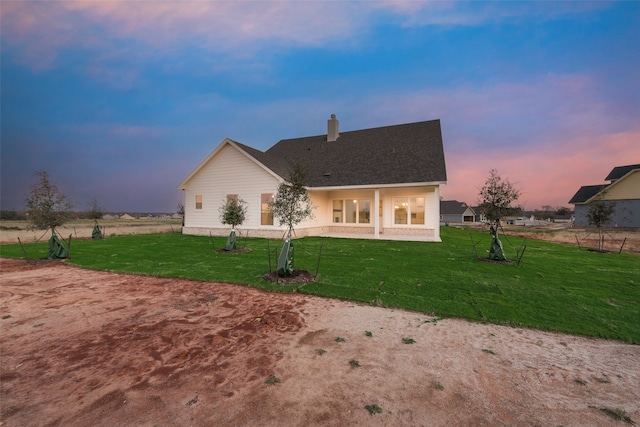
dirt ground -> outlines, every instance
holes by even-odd
[[[181,229],[181,220],[110,220],[101,220],[99,223],[106,237],[121,235],[162,233],[179,232]],[[48,230],[28,230],[28,221],[12,221],[2,220],[0,223],[0,243],[17,244],[19,239],[23,243],[42,241],[46,242],[52,233]],[[70,235],[74,239],[91,239],[94,222],[89,220],[73,220],[56,229],[61,238],[68,239]]]
[[[538,227],[509,227],[506,231],[508,236],[514,236],[521,239],[532,239],[543,240],[558,243],[564,243],[579,246],[583,249],[598,249],[599,235],[597,229],[589,228],[573,228],[566,225],[558,225],[560,226]],[[604,250],[615,253],[620,251],[630,253],[640,253],[640,229],[607,229],[603,231],[603,246]],[[521,240],[516,243],[521,245]]]
[[[640,423],[640,347],[623,343],[448,319],[437,319],[418,313],[380,308],[296,294],[275,294],[241,286],[90,271],[55,262],[29,264],[25,261],[2,259],[0,263],[0,424],[4,426],[315,426],[427,426],[472,425],[619,426],[628,424],[613,417],[618,414]]]

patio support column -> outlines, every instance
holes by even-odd
[[[440,214],[441,216],[440,209],[440,189],[437,184],[434,189],[434,212],[436,213],[436,217],[433,222],[435,226],[434,235],[435,241],[439,242],[441,241],[440,236]]]
[[[374,238],[378,239],[379,237],[380,222],[379,211],[379,189],[374,189],[374,202],[371,211],[373,217],[374,225]]]

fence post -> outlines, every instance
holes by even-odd
[[[18,236],[18,240],[25,257],[25,259],[29,260],[28,259],[28,256],[26,251],[19,237]]]

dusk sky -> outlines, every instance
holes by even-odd
[[[1,1],[1,209],[22,210],[36,172],[45,170],[78,210],[86,210],[92,198],[105,210],[119,212],[174,212],[183,195],[176,186],[226,137],[264,151],[281,139],[326,134],[329,115],[336,114],[343,131],[437,119],[441,119],[448,181],[441,191],[442,198],[476,204],[479,190],[493,168],[523,192],[518,203],[531,210],[546,205],[565,206],[581,185],[601,184],[612,167],[640,163],[640,2],[480,2],[402,1],[386,2],[306,1]]]

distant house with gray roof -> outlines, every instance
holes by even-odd
[[[468,206],[466,203],[455,200],[443,201],[440,202],[440,208],[441,222],[446,224],[465,223],[472,223],[476,221],[476,214],[472,207]]]
[[[269,207],[280,183],[286,182],[293,164],[300,164],[307,172],[307,187],[314,206],[314,218],[296,226],[296,236],[317,235],[431,241],[440,241],[439,227],[440,215],[440,185],[446,184],[446,171],[440,121],[434,120],[344,132],[340,132],[338,120],[333,114],[327,122],[327,134],[282,140],[264,152],[227,138],[220,143],[177,187],[185,192],[185,215],[183,233],[199,235],[225,235],[229,229],[219,221],[219,207],[230,198],[240,198],[247,203],[247,218],[242,226],[251,236],[281,237],[285,228],[275,222]]]
[[[589,226],[588,214],[593,202],[602,201],[614,204],[615,210],[608,226],[619,227],[640,228],[640,164],[614,167],[604,180],[610,183],[582,186],[568,202],[575,206],[575,217],[574,224],[578,226]]]

